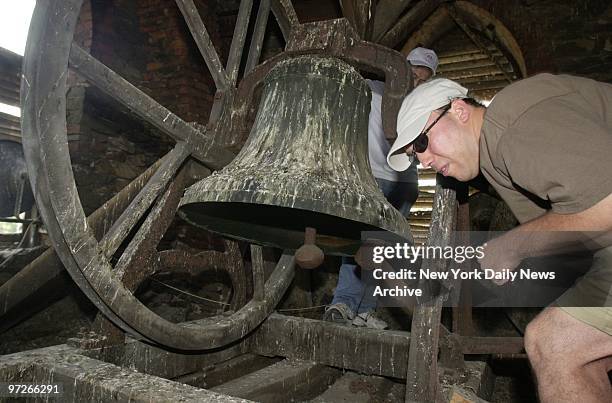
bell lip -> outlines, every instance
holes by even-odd
[[[188,208],[195,208],[199,204],[232,204],[234,208],[241,208],[236,205],[242,205],[257,217],[258,208],[269,208],[287,213],[299,215],[298,222],[305,218],[300,213],[313,214],[324,220],[328,215],[333,226],[325,227],[314,225],[318,229],[326,228],[323,233],[318,233],[316,245],[322,248],[326,255],[353,256],[362,244],[365,234],[378,233],[384,233],[386,238],[392,238],[398,241],[413,244],[412,237],[405,237],[400,234],[368,224],[338,216],[334,216],[318,211],[314,211],[291,207],[257,203],[229,202],[204,202],[185,203],[178,211],[180,217],[192,225],[220,235],[257,244],[294,251],[304,244],[304,230],[311,224],[305,224],[292,227],[279,227],[272,225],[267,225],[265,220],[248,222],[232,219],[233,215],[230,211],[225,215],[214,216],[209,213],[202,213],[199,218]],[[345,228],[353,226],[354,236],[346,236],[338,234],[331,234],[327,230],[335,225],[341,225],[342,220],[346,222]],[[248,230],[241,229],[248,225]]]
[[[285,248],[287,246],[280,246],[276,243],[271,243],[264,240],[250,238],[239,235],[235,232],[226,232],[204,225],[189,218],[185,208],[189,205],[204,203],[224,203],[243,204],[247,210],[249,205],[285,209],[300,210],[309,213],[329,216],[331,220],[335,218],[347,221],[364,227],[360,232],[383,231],[401,238],[405,242],[413,244],[414,242],[409,223],[403,215],[391,206],[386,209],[382,203],[377,207],[360,209],[356,207],[359,203],[349,202],[343,204],[350,206],[350,209],[338,209],[332,210],[330,200],[318,199],[308,199],[291,196],[291,204],[288,199],[276,198],[273,204],[264,200],[264,192],[225,189],[219,190],[208,188],[204,191],[197,189],[201,181],[188,188],[179,204],[179,215],[193,225],[234,238],[246,240],[250,242]],[[377,211],[376,217],[382,217],[381,221],[372,223],[371,218],[374,214],[368,211]],[[213,220],[220,221],[224,218],[216,218]],[[256,214],[256,207],[252,210]],[[341,204],[339,200],[337,204]],[[382,209],[384,213],[380,213]]]

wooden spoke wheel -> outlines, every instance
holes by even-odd
[[[237,340],[259,325],[273,310],[293,278],[294,260],[292,255],[282,255],[274,271],[264,283],[261,248],[252,245],[253,279],[253,298],[231,315],[200,323],[171,323],[152,312],[132,294],[138,285],[161,268],[188,271],[205,270],[210,267],[225,268],[234,286],[234,293],[246,298],[246,291],[235,289],[243,280],[242,259],[235,243],[227,239],[225,252],[208,252],[192,255],[179,251],[157,251],[156,247],[174,218],[183,190],[194,180],[190,166],[195,160],[213,170],[221,168],[233,159],[239,141],[222,143],[218,134],[227,130],[237,88],[238,71],[243,51],[252,1],[242,1],[226,69],[222,65],[192,0],[176,0],[217,87],[217,95],[207,130],[201,130],[183,120],[97,60],[72,41],[82,0],[49,0],[37,2],[25,56],[22,83],[23,145],[38,206],[57,254],[75,282],[102,313],[122,330],[139,339],[180,350],[201,350],[219,347]],[[68,148],[66,121],[66,82],[69,68],[96,86],[136,115],[176,141],[174,148],[91,216],[86,217],[77,191]],[[263,0],[259,9],[247,61],[247,72],[255,68],[258,63],[268,12],[272,9],[284,33],[297,20],[289,2]]]

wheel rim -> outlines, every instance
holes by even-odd
[[[57,253],[73,279],[99,310],[115,324],[136,338],[168,347],[185,350],[201,350],[219,347],[239,339],[263,321],[274,308],[293,278],[293,256],[282,255],[274,272],[265,284],[265,298],[252,300],[231,316],[217,320],[212,324],[174,324],[154,314],[135,297],[119,278],[143,244],[143,239],[133,239],[114,269],[109,263],[109,259],[149,207],[159,198],[151,213],[164,208],[163,200],[171,199],[178,192],[172,186],[188,158],[193,156],[213,169],[219,168],[231,160],[233,154],[217,146],[198,131],[158,104],[147,110],[137,107],[144,101],[153,101],[134,87],[127,92],[139,102],[119,97],[119,101],[129,106],[134,112],[176,139],[178,144],[162,160],[159,168],[131,203],[130,213],[121,216],[98,243],[88,222],[79,199],[70,161],[66,131],[66,82],[69,60],[72,67],[90,81],[112,85],[125,84],[110,71],[77,46],[72,44],[73,34],[82,0],[53,0],[45,2],[38,2],[33,17],[24,62],[24,77],[22,81],[23,134],[24,152],[30,168],[31,181],[41,213]],[[232,88],[236,82],[235,73],[230,73]],[[191,1],[178,1],[180,6]]]

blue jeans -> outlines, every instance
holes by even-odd
[[[362,313],[375,309],[377,302],[376,297],[372,296],[373,290],[369,289],[359,277],[358,272],[360,269],[352,258],[342,258],[342,264],[340,268],[338,281],[332,302],[332,304],[343,303],[347,305],[353,312]],[[394,182],[382,179],[375,178],[380,189],[390,204],[407,217],[411,208],[418,196],[418,184],[406,182]]]

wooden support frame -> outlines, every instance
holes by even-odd
[[[424,296],[416,307],[412,320],[410,350],[408,361],[406,380],[406,401],[435,401],[439,392],[438,377],[438,364],[437,360],[438,352],[440,322],[443,302],[445,297],[431,282],[420,281],[419,286],[423,291]],[[451,233],[455,225],[457,207],[455,190],[450,188],[443,188],[438,180],[435,196],[428,244],[443,247],[449,245],[451,241]],[[424,261],[422,269],[428,269],[432,271],[445,271],[447,262],[442,259]]]
[[[166,380],[154,375],[143,373],[83,355],[81,350],[65,345],[60,345],[33,351],[5,356],[0,360],[0,372],[3,381],[17,383],[52,384],[61,385],[62,390],[58,400],[69,402],[98,401],[125,401],[141,403],[156,401],[176,401],[177,396],[181,396],[181,402],[200,402],[204,401],[227,402],[248,402],[242,399],[226,396],[210,391]]]
[[[324,321],[275,314],[269,316],[249,340],[249,351],[257,354],[313,361],[321,364],[354,370],[365,374],[404,378],[406,373],[406,362],[396,358],[407,356],[410,343],[410,333],[406,332],[347,327]],[[386,365],[392,361],[395,365]]]
[[[225,383],[217,387],[212,388],[211,391],[224,395],[238,397],[254,401],[300,401],[312,398],[321,393],[342,374],[341,370],[329,367],[313,362],[298,360],[289,360],[285,359],[260,370]]]

